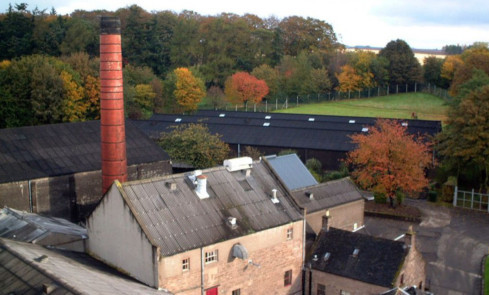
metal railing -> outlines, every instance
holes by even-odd
[[[456,186],[454,191],[453,206],[456,207],[468,208],[469,209],[487,212],[489,213],[489,194],[476,193],[473,188],[472,191],[467,191],[459,190],[457,186]]]

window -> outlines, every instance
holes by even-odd
[[[188,258],[184,259],[182,261],[182,271],[189,271],[190,267],[190,259]]]
[[[317,284],[317,295],[326,295],[326,289],[325,285],[319,284]]]
[[[232,295],[240,295],[241,294],[240,289],[237,289],[232,291]]]
[[[284,286],[290,286],[292,283],[292,270],[289,270],[284,273]]]
[[[287,235],[287,240],[291,240],[293,237],[293,228],[289,228],[287,229],[287,233],[286,237]]]
[[[206,263],[210,263],[213,262],[218,261],[218,251],[217,249],[210,252],[206,252],[205,255],[205,261]]]

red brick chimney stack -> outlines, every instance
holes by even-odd
[[[102,171],[102,191],[104,195],[108,189],[116,179],[122,182],[127,181],[127,169],[124,108],[123,93],[122,59],[120,21],[117,17],[105,17],[103,16],[101,20],[100,51],[100,89],[101,129]]]

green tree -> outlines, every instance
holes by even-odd
[[[17,10],[15,12],[10,5],[8,11],[4,18],[0,18],[0,60],[8,60],[25,55],[31,54],[33,46],[32,41],[32,36],[34,28],[34,23],[32,20],[32,16],[26,10],[26,6],[16,6]]]
[[[228,145],[221,140],[219,134],[211,134],[206,126],[201,124],[182,124],[174,127],[171,132],[163,133],[158,141],[160,145],[170,156],[172,161],[189,164],[198,169],[207,168],[222,164],[222,163],[229,155],[230,150]]]
[[[259,65],[261,66],[255,68],[251,73],[251,75],[255,76],[257,79],[264,80],[269,88],[269,92],[268,97],[272,97],[273,98],[277,96],[279,92],[280,84],[280,77],[277,69],[273,68],[270,66],[266,64]]]
[[[225,107],[227,103],[225,99],[225,95],[222,89],[218,86],[211,86],[207,91],[207,98],[208,102],[212,105],[214,109],[218,109],[223,108]]]
[[[423,69],[425,82],[439,87],[446,88],[448,87],[448,81],[443,78],[441,74],[444,60],[433,56],[431,56],[424,59]]]
[[[409,84],[420,81],[422,73],[422,70],[420,65],[409,45],[403,40],[398,39],[394,41],[391,41],[379,52],[379,56],[386,58],[389,62],[388,71],[390,85],[401,84]]]
[[[67,28],[65,37],[60,45],[60,50],[62,54],[67,55],[78,52],[86,52],[93,56],[98,55],[98,33],[96,28],[93,23],[83,19],[77,18],[71,18],[66,24]]]

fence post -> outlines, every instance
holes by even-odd
[[[453,206],[456,207],[457,205],[458,190],[458,186],[455,186],[453,200]]]
[[[400,85],[396,84],[396,94],[400,93],[399,92],[399,87],[398,86]]]
[[[299,102],[298,95],[296,97],[296,106],[299,106]]]
[[[415,87],[414,91],[416,94],[417,90],[417,83],[415,83]]]
[[[470,209],[474,209],[474,189],[472,189],[472,197],[470,201]]]

